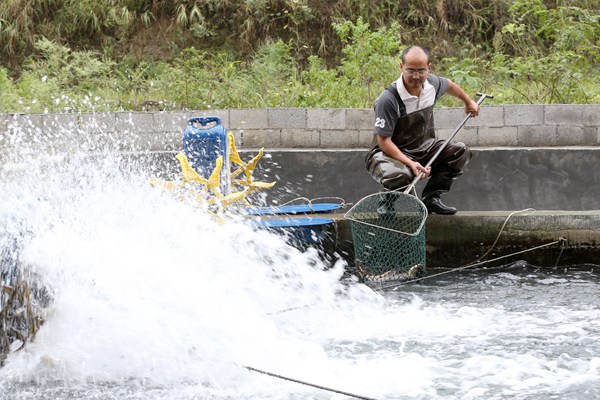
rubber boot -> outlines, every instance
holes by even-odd
[[[460,174],[438,173],[429,179],[422,193],[423,202],[430,214],[433,213],[444,215],[452,215],[458,212],[456,208],[447,206],[443,204],[440,198],[441,195],[449,191],[453,182]]]

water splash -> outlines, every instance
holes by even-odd
[[[0,399],[148,399],[187,400],[203,398],[226,399],[341,399],[338,395],[247,371],[245,365],[333,388],[384,399],[408,398],[427,399],[485,398],[498,399],[594,398],[600,395],[600,308],[595,300],[600,284],[594,274],[469,273],[379,294],[357,283],[342,283],[343,262],[325,263],[313,249],[303,252],[289,246],[283,237],[257,230],[239,218],[216,219],[206,210],[180,201],[148,184],[148,178],[157,172],[150,155],[132,159],[110,150],[119,147],[70,146],[71,152],[45,152],[45,142],[31,148],[9,138],[15,152],[4,153],[0,176],[0,238],[20,237],[20,263],[42,276],[54,299],[36,339],[20,351],[11,354],[0,373]],[[67,137],[79,140],[81,136],[71,131]]]
[[[258,365],[295,370],[307,357],[327,363],[332,362],[318,344],[306,340],[305,336],[314,326],[306,320],[315,318],[322,325],[324,315],[351,315],[354,307],[380,307],[381,298],[360,285],[347,287],[340,282],[344,266],[341,261],[332,266],[324,263],[313,250],[302,252],[286,244],[285,238],[265,231],[258,231],[240,218],[216,218],[206,210],[181,202],[148,184],[149,176],[135,172],[143,169],[139,165],[124,167],[124,159],[113,153],[98,155],[78,153],[60,157],[34,156],[4,165],[0,181],[2,218],[19,221],[20,229],[29,232],[22,244],[21,262],[43,277],[55,296],[42,329],[25,350],[11,354],[2,373],[6,382],[68,382],[79,385],[91,382],[120,385],[134,383],[160,387],[183,384],[200,385],[206,390],[227,393],[235,387],[244,387],[248,380],[244,365]],[[300,308],[313,316],[300,319],[286,315],[285,310]]]

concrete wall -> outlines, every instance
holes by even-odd
[[[66,151],[84,146],[88,149],[104,146],[115,146],[122,150],[143,151],[172,151],[180,149],[181,135],[189,116],[214,115],[221,117],[224,126],[235,134],[237,145],[241,148],[364,148],[368,147],[372,139],[373,113],[371,109],[316,109],[288,108],[284,109],[236,109],[165,113],[157,112],[133,112],[66,114],[0,114],[0,149],[24,144],[32,141],[45,143],[57,151]],[[600,104],[586,105],[525,105],[483,106],[480,117],[469,120],[457,137],[473,147],[502,146],[530,147],[534,146],[600,146]],[[448,137],[464,117],[463,108],[437,108],[435,112],[436,126],[440,139]]]
[[[473,147],[474,157],[444,201],[459,208],[461,212],[452,218],[433,215],[427,222],[428,262],[430,266],[456,265],[462,256],[470,261],[495,241],[498,230],[512,210],[531,208],[550,211],[528,219],[511,230],[507,228],[497,248],[500,255],[565,237],[571,242],[564,251],[558,246],[531,254],[545,257],[528,260],[536,265],[553,265],[558,256],[570,263],[598,263],[598,216],[600,208],[600,170],[596,167],[600,156],[600,104],[588,105],[527,105],[483,106],[480,117],[469,120],[457,138]],[[217,115],[234,135],[243,156],[254,154],[256,148],[264,147],[268,150],[255,173],[256,179],[277,182],[274,188],[263,192],[268,203],[289,201],[294,198],[340,197],[350,204],[380,189],[364,168],[364,154],[372,139],[373,112],[369,109],[243,109],[169,113],[132,113],[126,112],[91,114],[0,115],[0,163],[24,152],[45,150],[49,154],[84,150],[102,156],[95,151],[105,148],[126,152],[136,166],[171,176],[179,174],[179,166],[173,155],[181,149],[181,137],[189,116]],[[438,137],[448,137],[465,116],[461,108],[435,109]],[[337,247],[350,255],[352,246],[348,227],[340,217]]]
[[[473,152],[473,157],[460,178],[455,182],[451,191],[444,196],[444,202],[457,207],[462,211],[497,210],[518,210],[529,208],[540,210],[600,210],[600,169],[596,167],[600,158],[600,146],[590,147],[475,148]],[[261,162],[254,176],[265,181],[277,181],[276,185],[265,193],[270,198],[284,200],[299,196],[311,198],[326,197],[341,197],[347,202],[355,203],[366,195],[379,191],[379,186],[366,171],[364,160],[365,150],[272,150],[268,153],[270,158]],[[420,183],[416,187],[420,191],[424,183]]]
[[[372,137],[371,129],[373,114],[370,109],[241,109],[178,113],[129,113],[18,115],[0,115],[0,162],[16,150],[18,155],[25,151],[56,153],[67,153],[77,150],[94,151],[104,148],[141,155],[153,171],[163,171],[170,176],[179,174],[179,166],[173,155],[180,150],[182,133],[190,116],[205,115],[219,115],[224,125],[235,134],[240,151],[253,154],[256,148],[265,146],[267,151],[255,174],[256,179],[278,182],[275,187],[265,192],[267,201],[287,201],[296,197],[340,197],[350,204],[379,189],[378,184],[369,176],[364,167],[364,155]],[[596,167],[600,154],[600,104],[587,105],[527,105],[483,106],[480,117],[469,120],[457,137],[473,147],[474,157],[445,200],[463,211],[488,210],[517,210],[531,207],[540,210],[600,210],[600,170]],[[435,110],[438,135],[443,138],[451,134],[464,117],[463,108],[440,108]]]

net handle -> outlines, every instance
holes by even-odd
[[[429,168],[435,160],[448,144],[457,134],[460,130],[465,124],[472,116],[472,114],[468,113],[459,125],[454,131],[451,136],[446,139],[443,144],[425,166],[425,169]],[[420,180],[424,173],[423,171],[420,171],[418,175],[414,178],[410,185],[405,189],[404,193],[409,193],[414,187],[419,180]],[[487,98],[493,99],[493,95],[477,92],[476,96],[480,97],[477,103],[478,106]]]

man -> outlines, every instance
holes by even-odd
[[[461,175],[463,169],[471,157],[471,150],[462,142],[450,142],[428,169],[424,167],[443,144],[444,140],[436,140],[433,117],[433,104],[446,92],[464,102],[466,112],[474,117],[479,114],[479,106],[466,94],[462,88],[450,80],[430,73],[431,65],[428,51],[418,46],[410,46],[403,52],[400,65],[401,77],[385,89],[375,101],[374,110],[376,115],[373,144],[366,158],[367,170],[386,190],[399,190],[409,185],[418,173],[423,172],[422,179],[430,177],[422,193],[422,199],[429,213],[452,215],[456,213],[457,209],[443,204],[440,198],[441,194],[448,192],[454,180]]]

